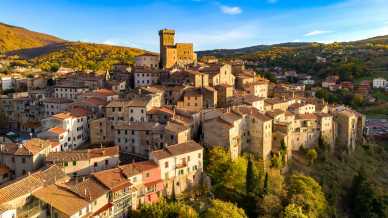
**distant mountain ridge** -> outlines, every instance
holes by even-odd
[[[199,57],[204,56],[217,56],[221,57],[238,55],[242,55],[250,53],[253,53],[261,51],[268,50],[275,47],[298,48],[308,47],[315,44],[321,44],[323,43],[311,42],[287,42],[289,43],[284,43],[268,45],[259,45],[253,46],[234,49],[219,49],[199,51],[195,52],[197,53]],[[371,43],[378,44],[388,44],[388,35],[384,35],[386,36],[378,36],[366,39],[354,41],[346,42],[338,42],[341,43],[353,45]]]
[[[0,52],[7,52],[20,49],[32,48],[44,46],[52,44],[61,43],[65,42],[65,40],[59,38],[54,36],[42,33],[35,32],[24,28],[2,23],[0,23]]]

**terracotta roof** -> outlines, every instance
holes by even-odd
[[[183,143],[172,145],[169,146],[160,150],[156,150],[151,152],[151,155],[157,159],[159,159],[158,160],[183,154],[195,151],[202,150],[203,148],[201,145],[191,140],[190,141]]]
[[[128,106],[130,101],[128,100],[114,100],[110,102],[109,101],[108,105],[104,106],[107,107],[124,107]]]
[[[263,114],[257,109],[253,107],[245,106],[240,106],[239,108],[238,106],[236,110],[243,114],[254,116],[256,118],[265,122],[268,121],[272,120],[273,119]]]
[[[63,113],[59,113],[52,116],[54,118],[60,119],[62,120],[70,118],[72,118],[74,117],[71,113],[67,112],[61,112]]]
[[[102,196],[106,194],[109,190],[93,178],[87,178],[86,180],[79,182],[77,182],[73,181],[68,183],[63,187],[67,187],[69,191],[70,191],[82,198],[90,202],[91,202]]]
[[[151,114],[163,113],[172,114],[170,115],[174,114],[174,111],[166,107],[162,107],[158,108],[159,107],[155,107],[153,108],[146,113]]]
[[[97,172],[92,174],[97,180],[112,191],[117,191],[123,189],[123,188],[131,186],[131,184],[126,178],[124,173],[122,173],[121,169],[117,168],[113,168],[115,169],[111,169]]]
[[[109,203],[105,205],[92,214],[92,217],[94,217],[113,207],[114,206],[110,203]]]
[[[57,181],[68,181],[69,177],[56,165],[51,165],[47,169],[41,170],[28,176],[24,177],[9,184],[0,188],[0,205],[1,205],[15,199],[32,193],[32,192],[37,190],[45,185],[53,184]],[[16,205],[11,205],[14,206]]]
[[[314,113],[319,117],[330,117],[333,115],[326,113]]]
[[[149,99],[148,98],[138,97],[140,98],[135,98],[131,100],[128,104],[129,107],[144,107],[149,103]]]
[[[115,147],[99,148],[83,150],[64,151],[62,152],[50,152],[46,158],[46,161],[53,162],[66,162],[75,161],[88,160],[94,158],[112,156],[119,155],[119,147],[117,146],[113,146]]]
[[[88,98],[80,101],[80,103],[85,103],[90,105],[99,106],[103,106],[107,104],[107,101],[103,99],[96,97],[90,97],[92,98]]]
[[[56,134],[60,135],[66,132],[66,130],[60,127],[55,127],[51,128],[47,131],[55,133]]]
[[[89,110],[81,107],[74,107],[76,108],[72,108],[70,111],[71,114],[75,117],[82,117],[87,116],[92,114],[93,113]]]
[[[308,120],[315,120],[319,118],[314,114],[296,114],[296,115],[295,119]]]
[[[93,92],[106,96],[113,96],[118,94],[112,90],[108,89],[98,89]]]
[[[190,128],[186,126],[177,122],[171,121],[169,121],[165,127],[165,131],[166,130],[173,132],[180,132],[185,131],[189,129]]]
[[[33,196],[44,202],[45,202],[66,215],[71,216],[77,213],[82,209],[88,206],[89,204],[87,201],[70,191],[56,185],[50,185],[41,189],[40,189],[33,193]]]
[[[10,143],[6,144],[1,144],[0,147],[0,153],[4,153],[16,155],[34,155],[38,153],[48,147],[51,147],[52,145],[51,141],[46,140],[38,138],[34,138],[24,142],[23,144]]]
[[[277,109],[270,111],[266,112],[266,115],[272,118],[273,118],[279,115],[284,114],[285,114],[285,111],[278,109]]]
[[[157,164],[152,161],[143,161],[141,162],[137,162],[125,165],[123,165],[119,166],[119,167],[124,175],[128,178],[132,176],[143,172],[146,171],[160,167]]]
[[[279,98],[267,98],[269,99],[265,99],[264,102],[271,105],[276,104],[278,104],[286,102],[287,101]]]

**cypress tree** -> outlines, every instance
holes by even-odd
[[[265,175],[264,185],[263,190],[264,195],[268,194],[269,192],[269,180],[268,171]]]
[[[256,192],[255,191],[255,177],[254,173],[252,157],[251,159],[250,157],[247,165],[246,182],[246,192],[247,194]]]

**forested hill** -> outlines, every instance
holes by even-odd
[[[44,70],[55,70],[61,66],[68,67],[80,70],[107,71],[114,63],[133,63],[134,57],[144,53],[145,51],[141,49],[127,47],[81,42],[76,42],[66,41],[50,35],[31,31],[21,27],[0,23],[0,54],[4,53],[8,56],[16,56],[22,60],[17,62],[26,65],[31,65],[35,67],[39,67]]]

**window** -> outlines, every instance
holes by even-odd
[[[150,174],[148,171],[145,175],[146,179],[147,178],[151,175]]]
[[[96,161],[94,164],[94,167],[97,167],[98,165],[98,163]]]
[[[75,161],[73,161],[72,164],[74,166],[76,166],[77,162]]]
[[[105,165],[108,165],[109,164],[109,160],[105,160]]]
[[[201,158],[201,153],[198,153],[198,158]]]
[[[66,168],[68,166],[68,162],[64,162],[63,164]]]
[[[22,163],[26,163],[26,160],[23,156],[22,161]]]
[[[164,165],[165,165],[165,168],[168,168],[169,166],[169,164],[167,160]]]

